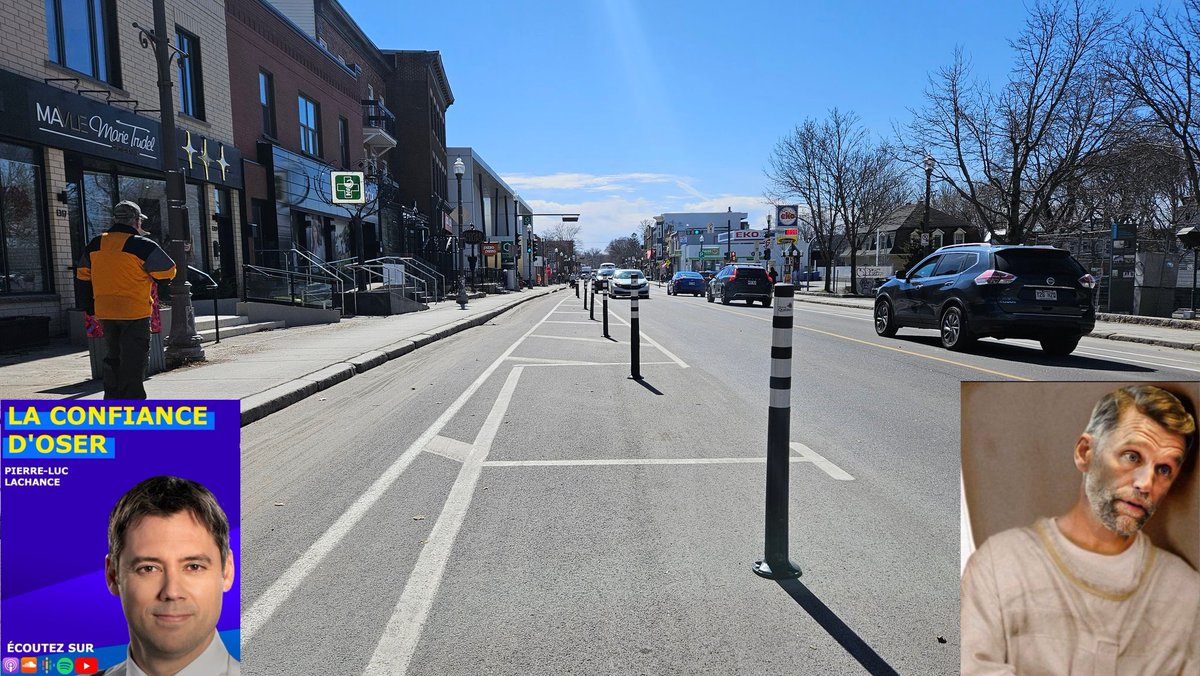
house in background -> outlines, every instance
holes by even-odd
[[[880,226],[873,237],[867,239],[857,253],[857,264],[862,265],[892,266],[898,272],[916,260],[908,260],[919,248],[925,212],[924,203],[913,203],[903,205],[890,214]],[[930,252],[942,246],[982,241],[978,229],[964,220],[931,207],[927,229],[930,242],[924,251]],[[848,247],[841,255],[848,261]]]

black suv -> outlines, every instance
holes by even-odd
[[[902,277],[891,278],[877,290],[873,321],[878,335],[892,337],[900,327],[938,328],[943,346],[951,350],[964,350],[980,337],[1037,339],[1046,353],[1057,355],[1071,354],[1081,337],[1091,332],[1095,323],[1094,278],[1065,250],[1044,246],[965,244],[944,247],[931,254]]]
[[[752,305],[755,300],[761,301],[764,306],[770,307],[773,292],[771,282],[764,268],[752,265],[733,265],[725,265],[710,281],[706,293],[707,299],[710,303],[719,298],[723,304],[729,304],[731,300],[746,300],[747,305]]]

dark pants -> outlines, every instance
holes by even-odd
[[[106,356],[104,360],[103,381],[105,392],[105,399],[120,399],[143,400],[147,398],[143,383],[149,359],[150,331],[150,317],[131,320],[101,320],[106,350]]]

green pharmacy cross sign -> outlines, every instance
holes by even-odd
[[[331,172],[333,204],[365,204],[364,172]]]

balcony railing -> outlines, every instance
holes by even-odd
[[[396,127],[395,116],[387,107],[377,100],[362,100],[364,118],[363,119],[364,127],[379,129],[385,132],[394,139],[396,135]]]

